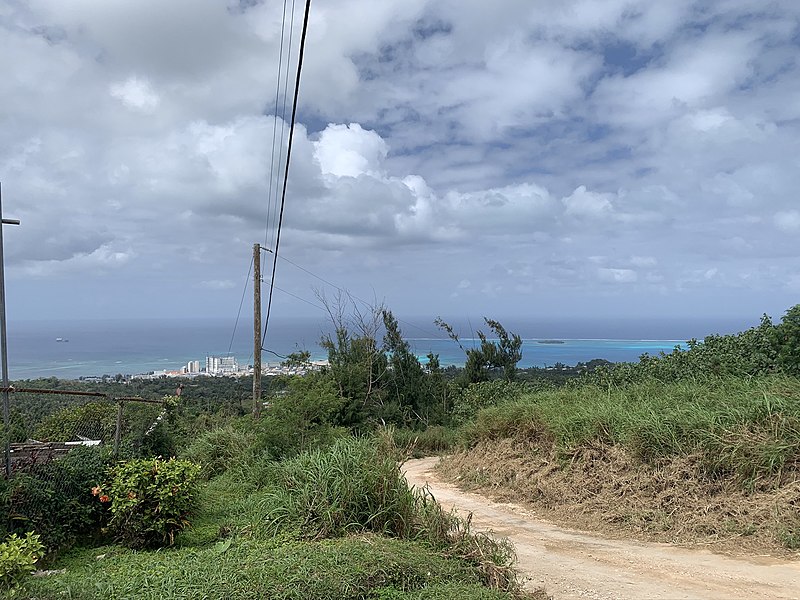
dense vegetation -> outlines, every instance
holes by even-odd
[[[397,465],[397,454],[386,435],[382,440],[345,438],[322,450],[311,451],[284,462],[242,453],[204,487],[192,531],[185,532],[168,551],[135,553],[115,545],[73,549],[59,561],[66,573],[28,581],[27,592],[36,598],[231,598],[420,598],[452,598],[455,594],[473,598],[505,598],[520,594],[518,581],[510,566],[514,553],[508,545],[470,531],[467,522],[442,510],[425,491],[410,491]],[[235,444],[222,442],[227,449]]]
[[[619,497],[602,495],[659,479],[679,462],[684,483],[665,482],[662,489],[705,481],[718,493],[735,488],[744,497],[781,492],[782,503],[770,505],[769,529],[787,548],[800,545],[800,523],[792,510],[800,483],[800,307],[796,306],[777,325],[765,316],[759,326],[737,335],[718,335],[634,364],[608,365],[600,361],[556,373],[518,370],[520,339],[495,320],[485,319],[494,337],[479,333],[480,346],[465,350],[465,369],[442,369],[435,354],[420,362],[403,336],[396,318],[384,308],[346,318],[343,310],[332,311],[336,332],[322,341],[329,359],[327,368],[267,382],[261,418],[253,420],[248,379],[195,378],[174,398],[175,380],[85,383],[44,380],[24,382],[25,387],[100,390],[112,397],[135,395],[168,399],[161,405],[125,404],[120,456],[111,456],[117,406],[113,400],[81,402],[44,395],[16,403],[10,436],[67,439],[77,434],[104,440],[104,447],[79,449],[58,460],[29,466],[0,488],[0,507],[7,533],[39,532],[51,564],[67,568],[66,573],[28,583],[35,597],[185,597],[201,586],[208,597],[420,597],[499,597],[521,593],[510,565],[514,553],[503,543],[472,533],[464,521],[444,513],[426,493],[409,490],[396,464],[405,454],[448,451],[470,460],[501,446],[517,454],[493,472],[462,462],[456,470],[464,482],[521,489],[530,497],[546,497],[544,480],[537,480],[534,493],[521,480],[540,475],[525,470],[533,461],[562,477],[595,477],[573,482],[578,491],[623,504]],[[180,484],[159,482],[157,455],[183,458],[181,480],[198,471],[203,482],[184,503]],[[620,466],[606,482],[594,475],[619,459],[633,476],[622,486]],[[150,519],[172,505],[181,527],[169,528]],[[132,553],[113,541],[133,547],[169,546],[169,551]],[[681,506],[673,493],[658,510],[671,515]],[[755,513],[747,513],[735,526],[747,531]],[[455,340],[459,337],[446,323],[439,323]],[[288,359],[299,364],[307,359],[301,353]],[[137,524],[138,530],[120,529],[120,523]],[[687,495],[706,493],[693,487]]]
[[[765,316],[759,326],[736,335],[711,335],[702,342],[691,340],[687,349],[657,356],[643,356],[640,362],[602,367],[559,388],[534,390],[519,385],[501,392],[490,386],[470,405],[476,412],[467,410],[459,436],[464,448],[449,462],[448,473],[465,483],[488,489],[502,488],[507,495],[552,506],[556,495],[562,505],[575,504],[575,512],[592,512],[617,527],[625,522],[638,531],[655,529],[666,539],[726,538],[732,536],[758,536],[762,548],[777,543],[791,549],[800,547],[800,519],[795,508],[800,500],[800,338],[800,306],[795,306],[778,325]],[[501,445],[504,449],[502,458],[495,453]]]

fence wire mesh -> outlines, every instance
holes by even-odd
[[[91,488],[101,483],[114,459],[150,455],[158,445],[159,425],[163,420],[166,408],[162,401],[139,398],[117,398],[101,393],[75,393],[68,390],[10,388],[9,424],[3,424],[3,441],[8,459],[6,476],[0,483],[0,526],[4,527],[4,534],[34,530],[39,534],[45,546],[52,549],[69,545],[73,539],[96,524],[103,507],[91,494]]]

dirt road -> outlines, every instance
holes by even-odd
[[[408,461],[403,468],[410,484],[420,487],[428,484],[435,498],[446,508],[456,507],[462,514],[473,512],[473,526],[508,538],[514,543],[518,556],[518,569],[530,580],[527,585],[534,589],[542,586],[556,599],[590,599],[594,600],[635,599],[800,599],[800,561],[792,562],[769,557],[735,558],[695,549],[625,540],[611,540],[581,532],[565,529],[537,519],[531,510],[511,504],[500,504],[475,494],[464,492],[452,485],[439,481],[431,471],[438,459],[426,458]]]

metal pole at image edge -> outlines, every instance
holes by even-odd
[[[261,367],[262,344],[261,331],[261,263],[260,258],[261,248],[259,244],[255,244],[253,248],[254,288],[254,352],[253,356],[254,360],[253,369],[253,409],[252,413],[254,418],[260,418],[261,408]]]
[[[11,476],[10,455],[10,431],[8,363],[7,350],[6,301],[5,296],[3,246],[3,225],[8,224],[19,225],[19,220],[2,219],[2,188],[0,183],[0,226],[0,358],[2,365],[3,406],[4,428],[5,472],[7,478]]]

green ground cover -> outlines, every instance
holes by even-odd
[[[283,461],[247,460],[204,485],[193,528],[181,534],[173,547],[140,552],[113,545],[71,549],[50,567],[64,572],[28,580],[24,598],[72,598],[352,598],[506,598],[523,596],[512,568],[513,550],[506,544],[472,532],[463,520],[441,510],[428,494],[409,489],[385,440],[345,439],[324,450],[311,451]]]

